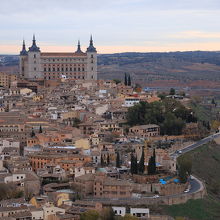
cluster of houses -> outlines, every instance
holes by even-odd
[[[101,80],[93,81],[68,80],[63,79],[49,82],[45,86],[35,82],[21,81],[8,88],[0,87],[0,183],[13,183],[23,192],[23,199],[3,200],[0,204],[0,218],[17,219],[44,219],[48,220],[71,219],[79,219],[80,214],[91,209],[102,209],[103,204],[82,200],[86,198],[98,198],[102,199],[127,198],[157,193],[164,195],[175,194],[180,190],[172,181],[164,187],[158,180],[168,173],[172,174],[176,173],[176,160],[171,157],[166,149],[155,149],[157,170],[161,172],[161,176],[150,177],[130,174],[130,152],[134,152],[139,162],[144,148],[146,169],[150,158],[153,154],[153,148],[146,145],[145,139],[160,140],[160,126],[153,124],[135,126],[128,129],[125,125],[128,108],[142,101],[151,102],[160,100],[155,93],[144,92],[138,93],[130,86],[126,86],[121,83],[117,84],[113,81],[105,81]],[[131,206],[129,213],[136,216],[149,218],[149,209],[139,209]],[[115,214],[124,216],[127,211],[122,207],[113,207]]]

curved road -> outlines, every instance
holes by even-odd
[[[220,133],[219,132],[202,139],[195,143],[185,147],[186,148],[181,149],[182,153],[180,154],[176,153],[172,153],[171,156],[176,157],[178,157],[183,154],[190,151],[195,149],[211,141],[215,138],[220,136]]]

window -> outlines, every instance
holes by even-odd
[[[93,54],[92,53],[91,58],[93,58]]]
[[[34,54],[34,58],[36,58],[36,54]]]

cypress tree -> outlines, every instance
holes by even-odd
[[[102,154],[101,156],[101,166],[103,167],[105,164]]]
[[[40,124],[39,133],[43,133],[43,131],[41,126]]]
[[[144,149],[142,146],[142,153],[141,158],[138,164],[138,173],[143,174],[144,172]]]
[[[116,157],[116,167],[119,168],[120,168],[120,157],[119,152],[117,152]]]
[[[131,86],[131,78],[129,73],[127,82],[128,86]]]
[[[138,172],[138,166],[137,161],[137,157],[135,155],[134,160],[134,174],[137,174]]]
[[[138,170],[136,169],[138,168],[137,163],[137,159],[133,154],[132,152],[131,154],[131,165],[130,170],[131,174],[137,174]]]
[[[156,174],[156,157],[155,148],[154,150],[153,157],[152,155],[149,159],[148,166],[148,175],[152,175]]]
[[[127,76],[126,72],[125,74],[124,83],[126,87],[128,85]]]
[[[133,174],[134,174],[134,157],[133,153],[131,153],[130,158],[131,163],[130,168],[130,173]]]
[[[107,164],[108,166],[110,162],[110,158],[108,153],[107,158]]]
[[[153,165],[153,170],[152,168],[153,174],[156,174],[156,153],[154,148],[153,157],[153,161],[152,159]]]
[[[35,135],[34,129],[32,127],[31,137],[34,137]]]

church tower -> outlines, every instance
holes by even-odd
[[[86,53],[87,55],[87,74],[86,79],[89,80],[97,80],[97,53],[96,49],[93,45],[93,40],[91,35],[90,42],[89,48],[88,46]]]
[[[27,78],[30,79],[34,80],[35,79],[39,79],[43,78],[41,67],[41,52],[39,47],[37,47],[35,37],[35,35],[33,35],[32,45],[33,46],[29,47],[28,56],[28,74]]]
[[[19,68],[20,76],[22,79],[26,78],[27,74],[27,66],[28,54],[26,50],[25,41],[23,40],[22,50],[20,51],[19,62],[20,62],[19,64]]]

